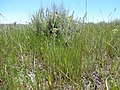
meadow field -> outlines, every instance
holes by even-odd
[[[14,25],[4,24],[0,24],[0,90],[94,90],[120,90],[120,19],[113,21],[109,22],[89,23],[84,23],[84,17],[80,19],[75,19],[73,14],[69,16],[69,11],[62,8],[53,7],[55,8],[51,10],[47,9],[45,10],[42,8],[37,12],[31,16],[31,22],[24,25],[20,24]]]

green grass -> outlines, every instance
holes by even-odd
[[[60,10],[62,11],[56,9],[52,11],[48,10],[50,11],[43,12],[42,9],[33,16],[29,25],[1,25],[0,28],[0,89],[3,90],[42,90],[78,90],[85,89],[91,90],[95,84],[99,88],[94,82],[92,75],[94,71],[98,72],[99,77],[103,80],[103,86],[112,90],[119,90],[120,84],[120,66],[119,68],[120,62],[120,21],[118,20],[114,21],[110,23],[106,23],[102,22],[97,24],[91,23],[82,23],[79,21],[73,19],[73,14],[70,18],[66,10]],[[55,18],[56,13],[57,17]]]

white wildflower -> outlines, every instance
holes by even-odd
[[[114,33],[118,32],[118,29],[114,29],[112,30],[113,32]]]

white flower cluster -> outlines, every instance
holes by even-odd
[[[117,30],[119,29],[114,29],[112,30],[114,34],[119,31]]]

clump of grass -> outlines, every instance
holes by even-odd
[[[54,10],[48,9],[45,10],[42,8],[31,17],[31,22],[27,25],[18,26],[20,25],[13,26],[5,25],[0,25],[0,72],[0,89],[11,89],[9,90],[18,89],[24,89],[26,90],[31,89],[35,89],[39,90],[40,89],[45,90],[49,89],[52,90],[57,89],[64,90],[69,89],[67,90],[93,89],[93,85],[97,88],[103,87],[95,83],[102,83],[103,86],[109,89],[113,89],[119,90],[120,84],[119,74],[120,72],[120,66],[119,68],[120,62],[120,23],[115,21],[110,23],[105,23],[103,22],[95,24],[93,23],[83,23],[77,20],[74,20],[74,14],[70,16],[69,15],[68,11],[63,8],[58,7],[54,5]],[[103,82],[98,82],[96,78],[98,78]],[[94,74],[94,79],[92,75],[95,71],[98,74]]]

